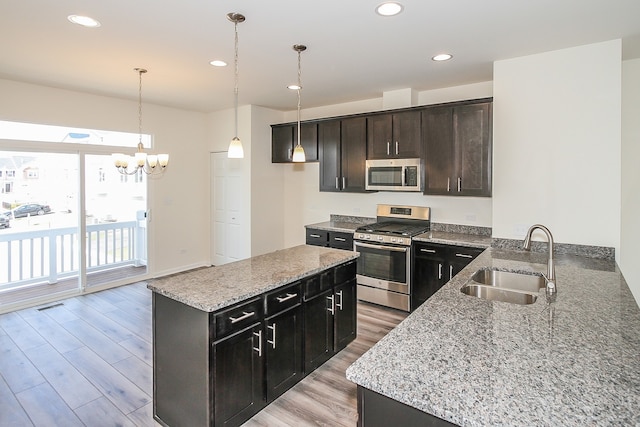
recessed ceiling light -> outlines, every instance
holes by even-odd
[[[220,67],[224,67],[228,65],[225,61],[219,60],[213,60],[209,63],[213,66]]]
[[[400,3],[394,2],[386,2],[381,4],[376,7],[376,13],[382,16],[393,16],[398,14],[403,11],[403,7]]]
[[[92,28],[100,27],[100,22],[92,18],[87,16],[77,15],[70,15],[69,17],[68,15],[68,20],[73,23],[87,27]]]
[[[446,61],[451,59],[453,55],[449,54],[439,54],[432,57],[432,60],[437,61]]]
[[[288,85],[287,88],[292,90],[296,90],[301,89],[301,86],[300,86],[296,84],[290,84],[292,85]]]

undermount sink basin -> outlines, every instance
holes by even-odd
[[[475,272],[464,286],[459,290],[464,294],[493,301],[499,301],[525,305],[535,303],[540,289],[545,287],[546,283],[543,276],[487,269],[483,269]]]
[[[519,291],[529,292],[537,294],[540,289],[545,287],[546,284],[543,276],[496,270],[478,270],[471,276],[470,281],[489,286],[499,288],[504,288]]]

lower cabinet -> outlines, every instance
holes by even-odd
[[[193,425],[204,426],[239,426],[351,342],[356,337],[356,261],[353,260],[213,313],[204,312],[153,292],[154,418],[167,426]]]
[[[413,271],[411,295],[411,311],[414,310],[423,303],[481,253],[485,250],[484,249],[429,243],[413,242]]]
[[[306,228],[305,232],[306,234],[306,245],[312,245],[329,247],[337,249],[353,250],[353,232],[330,231],[312,228]]]

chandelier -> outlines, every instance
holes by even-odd
[[[115,166],[120,173],[124,175],[133,175],[141,171],[148,175],[164,172],[169,162],[169,154],[148,154],[144,152],[144,147],[142,141],[142,75],[148,71],[143,68],[133,68],[139,74],[138,109],[139,135],[139,141],[137,147],[137,151],[134,156],[130,156],[120,153],[115,153],[111,155]],[[133,166],[130,170],[129,165]]]

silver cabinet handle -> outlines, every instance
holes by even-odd
[[[344,190],[346,187],[346,177],[343,176],[342,179],[342,189]]]
[[[387,141],[387,155],[390,155],[390,141]]]
[[[438,279],[442,279],[442,264],[440,263],[439,262],[438,278]]]
[[[461,192],[461,177],[458,177],[457,184],[458,193],[459,192]]]
[[[451,280],[453,276],[453,267],[451,264],[449,269],[450,271],[450,275],[449,279]]]
[[[336,176],[335,181],[335,187],[338,191],[340,189],[339,186],[339,178],[340,177]]]
[[[457,253],[454,255],[457,257],[468,258],[470,259],[474,257],[472,255]]]
[[[290,147],[287,151],[288,154],[287,155],[288,159],[291,159],[292,157],[292,150]]]
[[[448,178],[447,181],[447,192],[451,191],[450,190],[450,178]]]
[[[243,312],[243,315],[239,317],[235,318],[230,316],[229,319],[230,319],[232,324],[233,324],[246,319],[249,318],[255,314],[255,312],[251,311],[253,312]]]
[[[253,350],[258,352],[258,356],[261,357],[262,357],[262,330],[253,333],[253,335],[257,337],[258,337],[258,347],[253,347]]]
[[[342,242],[346,242],[346,239],[344,238],[338,237],[334,237],[334,240]]]
[[[328,299],[329,299],[331,303],[329,309],[328,307],[328,311],[333,315],[335,314],[335,300],[334,295],[327,296],[327,298]]]
[[[315,238],[320,238],[320,235],[316,234],[310,234],[310,237]]]
[[[268,325],[267,328],[272,330],[272,339],[271,341],[267,339],[267,343],[272,345],[272,349],[276,349],[276,325],[274,322],[271,326]]]
[[[420,249],[421,252],[432,253],[436,253],[436,250],[431,249],[427,249],[421,248]]]
[[[397,141],[395,141],[395,154],[398,155],[399,153],[399,142]]]
[[[343,309],[343,290],[336,292],[336,296],[340,297],[339,298],[339,302],[336,303],[336,307],[342,311]]]
[[[288,293],[287,292],[286,297],[278,297],[276,298],[279,303],[281,303],[289,300],[293,298],[297,297],[297,293]]]

